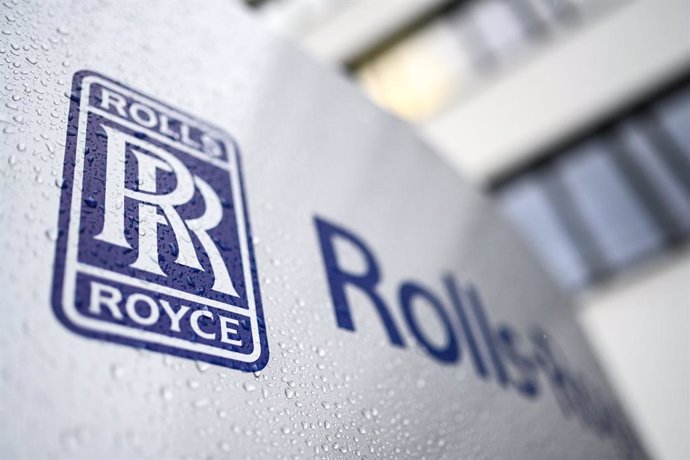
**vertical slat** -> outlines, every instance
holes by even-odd
[[[612,132],[607,137],[606,141],[611,158],[619,169],[635,196],[639,204],[650,217],[661,231],[666,244],[673,245],[679,243],[684,237],[684,229],[670,208],[650,177],[627,149],[618,132]]]
[[[581,257],[587,266],[589,274],[588,279],[592,281],[603,278],[609,273],[610,269],[604,257],[602,249],[589,228],[584,218],[579,211],[576,204],[559,176],[552,170],[542,176],[541,181],[546,192],[546,196],[553,208],[554,213],[566,232],[579,249]]]

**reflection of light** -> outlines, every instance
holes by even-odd
[[[398,44],[358,69],[357,75],[368,94],[381,106],[409,120],[420,120],[437,112],[454,96],[462,74],[462,64],[456,38],[445,28],[439,25],[430,27]]]

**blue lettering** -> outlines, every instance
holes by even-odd
[[[508,374],[509,383],[520,393],[529,398],[534,398],[538,395],[537,368],[533,360],[529,358],[526,354],[520,352],[518,347],[519,333],[506,324],[497,328],[497,339],[499,353],[512,365],[514,372]]]
[[[433,294],[419,285],[412,282],[406,282],[401,285],[399,292],[400,303],[406,320],[411,331],[417,340],[428,353],[439,360],[448,363],[453,363],[459,360],[460,355],[460,351],[457,340],[448,316],[440,302]],[[431,306],[440,319],[446,330],[447,340],[447,345],[439,347],[429,341],[417,324],[416,318],[413,312],[413,299],[420,298],[425,300],[427,304]]]
[[[405,345],[401,336],[385,303],[375,290],[376,286],[381,279],[379,267],[373,255],[361,239],[357,237],[351,232],[315,216],[315,221],[325,266],[338,327],[353,331],[355,328],[345,290],[346,285],[354,286],[367,295],[376,308],[391,341],[394,345],[404,347]],[[339,264],[334,244],[336,238],[346,241],[359,251],[365,259],[367,268],[364,273],[358,274],[345,271]]]
[[[540,393],[539,372],[543,374],[549,384],[563,416],[567,418],[574,416],[587,428],[600,435],[612,437],[626,457],[632,458],[642,451],[618,406],[605,404],[586,382],[584,377],[574,374],[568,369],[566,360],[558,347],[543,330],[536,328],[524,344],[531,344],[529,352],[522,349],[520,334],[508,324],[493,328],[477,290],[473,285],[457,283],[450,273],[443,280],[453,308],[459,320],[462,335],[477,375],[486,380],[491,374],[489,367],[493,368],[499,386],[513,388],[528,399],[535,399]],[[355,330],[345,286],[357,289],[368,297],[375,307],[392,344],[405,348],[403,339],[385,302],[376,289],[383,276],[375,257],[363,240],[344,228],[315,217],[315,222],[338,327],[351,331]],[[444,363],[453,363],[461,361],[461,347],[452,322],[438,297],[417,282],[408,281],[401,284],[398,291],[399,301],[403,316],[413,336],[431,357]],[[413,311],[420,301],[431,307],[446,331],[444,346],[428,340]],[[338,259],[335,244],[337,240],[346,243],[364,258],[365,268],[362,273],[356,273],[343,267]]]
[[[444,279],[445,284],[452,302],[458,315],[463,332],[475,370],[481,378],[487,378],[489,374],[479,348],[466,311],[465,306],[461,298],[461,291],[457,286],[453,275],[446,275]]]

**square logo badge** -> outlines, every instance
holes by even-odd
[[[83,71],[74,75],[69,115],[53,288],[53,308],[60,321],[72,331],[89,337],[203,361],[247,371],[263,369],[268,360],[268,349],[237,144],[226,132],[95,72]]]

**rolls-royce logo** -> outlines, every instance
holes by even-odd
[[[268,349],[241,174],[237,144],[225,132],[95,73],[83,71],[74,75],[63,175],[65,185],[62,194],[52,305],[59,319],[73,331],[91,337],[205,361],[249,371],[261,369],[268,361]]]

